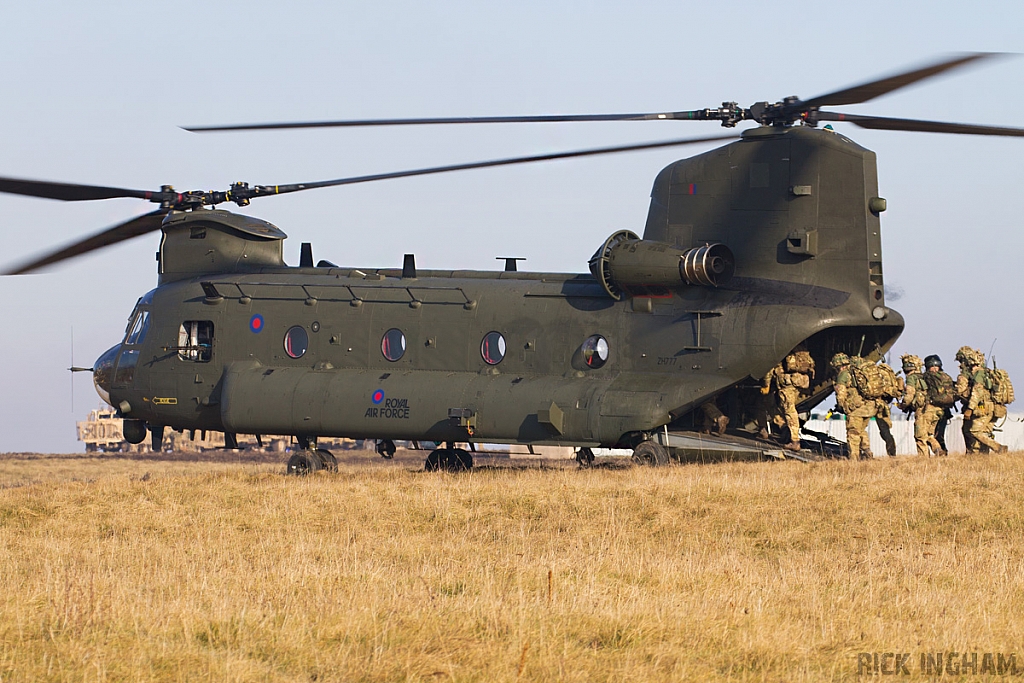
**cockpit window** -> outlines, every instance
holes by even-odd
[[[134,373],[139,357],[139,350],[124,350],[120,353],[114,378],[114,384],[119,385],[123,385],[130,384],[134,378]]]
[[[143,344],[149,325],[149,318],[150,312],[147,310],[139,310],[136,314],[130,327],[124,343],[128,345],[139,344]]]
[[[179,329],[178,348],[179,359],[195,362],[209,362],[212,357],[212,345],[214,333],[213,321],[184,321]]]

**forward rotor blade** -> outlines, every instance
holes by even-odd
[[[450,117],[426,118],[349,120],[308,122],[297,122],[181,127],[187,132],[210,132],[318,128],[423,125],[452,124],[509,123],[582,122],[664,120],[698,120],[704,110],[651,113],[564,115],[516,116]]]
[[[84,201],[127,197],[134,198],[149,199],[160,193],[130,189],[21,179],[0,177],[0,192],[4,193],[53,199],[65,201]]]
[[[833,112],[819,112],[818,121],[832,121],[849,122],[861,127],[869,129],[975,135],[1024,137],[1024,128],[1003,127],[909,119],[867,116],[844,114]]]
[[[137,237],[160,229],[162,221],[168,211],[161,209],[114,226],[92,236],[73,243],[61,249],[11,269],[4,271],[1,275],[14,275],[23,274],[83,254]]]
[[[932,65],[823,95],[801,102],[801,107],[811,108],[825,106],[835,106],[856,104],[869,101],[890,92],[944,72],[979,60],[1003,55],[1005,53],[967,53]]]
[[[272,194],[281,194],[311,189],[369,182],[406,177],[419,176],[473,169],[524,164],[562,159],[640,151],[736,139],[740,134],[729,134],[708,137],[683,139],[600,148],[494,160],[370,175],[307,183],[271,186]]]

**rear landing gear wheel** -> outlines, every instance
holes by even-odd
[[[454,449],[445,448],[432,451],[428,456],[424,464],[425,471],[446,471],[453,472],[470,470],[473,466],[473,460],[471,454],[462,449]]]
[[[287,464],[287,473],[293,475],[304,476],[320,470],[324,467],[318,454],[313,451],[301,451],[292,455]]]
[[[669,462],[669,454],[666,448],[653,441],[643,441],[635,447],[632,457],[634,463],[641,466],[655,467],[666,466]]]
[[[336,457],[329,451],[325,449],[318,449],[314,452],[319,458],[322,468],[323,469],[330,472],[338,472],[338,463]]]
[[[396,446],[392,440],[379,440],[376,444],[376,452],[386,459],[392,459],[396,452]]]
[[[577,450],[576,459],[581,469],[592,467],[595,457],[591,448],[581,448]]]

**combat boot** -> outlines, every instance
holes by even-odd
[[[798,441],[794,441],[783,445],[782,449],[797,452],[801,451],[801,443]]]
[[[729,423],[729,419],[726,415],[722,415],[716,418],[715,432],[719,434],[724,434]]]

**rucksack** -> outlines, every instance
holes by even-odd
[[[988,373],[992,384],[991,395],[993,402],[1002,405],[1006,405],[1013,402],[1015,398],[1013,387],[1007,372],[1001,369],[990,369]]]
[[[875,363],[869,361],[865,361],[850,369],[857,389],[861,396],[867,399],[893,399],[898,397],[901,392],[898,379],[891,367],[884,363]]]
[[[941,407],[948,407],[953,405],[956,399],[955,390],[955,384],[952,378],[946,373],[941,370],[937,372],[927,372],[923,373],[924,380],[927,387],[927,395],[928,403]]]
[[[785,359],[785,368],[788,373],[800,373],[809,375],[813,375],[815,364],[813,359],[809,352],[805,351],[798,351],[788,355]]]

